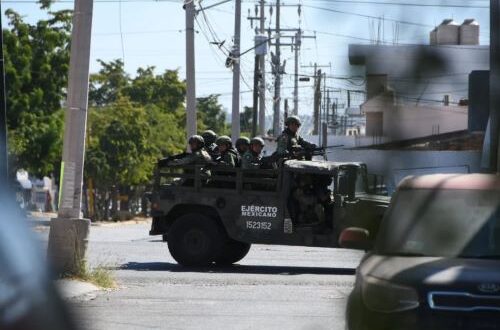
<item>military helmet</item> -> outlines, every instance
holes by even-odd
[[[196,142],[199,146],[200,147],[204,147],[205,143],[204,138],[202,136],[198,135],[194,135],[190,137],[188,142],[191,144]]]
[[[242,145],[246,145],[249,146],[250,144],[250,139],[246,137],[241,137],[236,140],[236,147],[238,147]]]
[[[263,148],[265,145],[265,143],[263,139],[259,137],[254,137],[252,140],[251,138],[250,145],[258,144],[262,146]]]
[[[210,130],[207,130],[203,132],[201,136],[202,136],[206,145],[210,145],[214,143],[215,143],[216,139],[217,139],[217,135],[214,131]]]
[[[285,121],[285,126],[288,126],[293,123],[298,124],[296,125],[301,126],[301,121],[299,117],[297,116],[289,116]]]
[[[232,145],[232,141],[230,137],[228,136],[221,136],[216,139],[216,145],[218,146],[224,144],[231,146]]]

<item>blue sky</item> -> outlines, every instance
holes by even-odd
[[[368,43],[373,35],[373,26],[378,26],[377,20],[359,16],[366,15],[385,18],[384,29],[384,42],[392,42],[394,25],[392,19],[422,24],[427,26],[399,24],[399,43],[428,43],[428,35],[432,27],[446,18],[452,18],[460,23],[467,18],[475,18],[481,23],[481,44],[489,44],[489,10],[484,8],[451,7],[451,5],[484,7],[490,5],[488,0],[453,1],[425,0],[378,0],[376,4],[364,3],[372,0],[352,2],[331,0],[285,0],[286,5],[303,3],[300,25],[309,35],[317,31],[317,40],[304,40],[300,61],[303,66],[316,62],[323,64],[331,63],[331,69],[326,69],[328,74],[334,76],[348,76],[359,73],[359,69],[354,69],[348,64],[347,47],[349,43]],[[166,1],[137,0],[109,1],[95,0],[91,60],[91,72],[99,70],[97,59],[108,60],[124,58],[126,70],[133,75],[138,67],[155,66],[158,73],[166,69],[179,69],[181,77],[185,78],[185,50],[183,1],[170,0]],[[230,112],[231,104],[232,72],[223,65],[226,56],[215,47],[210,45],[203,34],[209,34],[205,19],[200,15],[198,19],[196,41],[197,95],[221,94],[220,101]],[[207,20],[221,40],[226,40],[226,45],[230,45],[234,31],[234,4],[230,2],[206,11]],[[248,92],[253,81],[253,51],[242,58],[241,106],[252,105],[252,94]],[[44,17],[45,13],[34,3],[23,3],[19,1],[2,1],[2,10],[12,8],[31,21]],[[242,50],[252,47],[254,32],[246,18],[249,9],[254,10],[256,0],[243,0],[242,39]],[[300,114],[312,113],[312,82],[300,84]],[[296,7],[283,7],[282,12],[282,26],[289,28],[299,27],[299,19]],[[334,96],[343,100],[346,96],[345,89],[357,89],[361,88],[343,79],[328,79],[328,86],[342,90]],[[293,77],[288,75],[284,77],[283,97],[292,100]],[[293,54],[289,48],[283,48],[283,58],[287,60],[287,73],[293,73]],[[70,1],[53,5],[53,10],[73,8]],[[275,17],[269,18],[269,10],[265,10],[268,17],[266,25],[275,23]],[[220,0],[203,0],[202,5],[207,6]],[[271,100],[269,91],[267,113],[271,114]],[[356,14],[339,13],[312,7],[318,7]],[[303,68],[300,74],[312,74],[312,69]],[[268,88],[272,91],[272,81],[268,75]],[[362,101],[362,96],[358,94],[356,101]],[[444,5],[439,8],[425,5]],[[380,4],[390,2],[400,5]],[[410,6],[417,3],[422,6]],[[274,0],[267,2],[274,4]]]

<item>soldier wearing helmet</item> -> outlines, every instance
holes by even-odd
[[[254,137],[250,142],[250,146],[248,151],[243,155],[242,159],[242,163],[241,165],[242,169],[260,169],[262,162],[262,154],[261,156],[262,151],[265,146],[265,143],[263,139],[259,137]]]
[[[250,146],[250,139],[246,137],[241,137],[237,139],[236,144],[236,149],[241,157],[247,152]]]
[[[301,123],[300,119],[296,116],[290,116],[285,120],[285,124],[286,128],[278,138],[277,141],[277,145],[276,156],[279,158],[296,158],[296,154],[302,149],[313,149],[317,146],[303,139],[298,133]]]
[[[231,167],[235,167],[239,165],[239,157],[237,152],[232,146],[232,142],[230,137],[226,136],[222,136],[216,139],[216,144],[220,153],[220,155],[217,160],[218,164]]]
[[[203,132],[201,136],[203,137],[205,144],[205,149],[214,161],[220,156],[219,151],[216,144],[216,141],[218,137],[216,133],[214,131],[210,130],[205,130],[207,131]]]
[[[186,165],[203,164],[207,164],[213,162],[210,156],[204,149],[205,143],[203,137],[198,135],[194,135],[189,138],[189,144],[191,152],[190,154],[186,154],[181,158],[171,160],[167,162],[167,165]]]

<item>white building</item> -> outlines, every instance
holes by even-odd
[[[479,26],[475,20],[467,20],[461,25],[448,20],[431,32],[431,45],[349,45],[349,59],[351,65],[361,65],[365,67],[367,100],[361,107],[362,111],[366,116],[366,135],[383,137],[391,140],[408,139],[468,129],[468,112],[469,74],[475,70],[489,70],[489,46],[479,46]]]

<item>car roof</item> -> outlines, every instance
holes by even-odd
[[[459,190],[475,190],[500,191],[500,175],[488,174],[433,174],[435,175],[409,176],[402,180],[398,187],[399,190],[406,189],[436,189]]]
[[[299,160],[289,160],[284,163],[284,168],[296,172],[307,173],[326,174],[330,174],[337,171],[343,167],[353,166],[357,167],[361,167],[364,163],[348,162],[333,162],[321,160],[313,160],[309,161]]]

